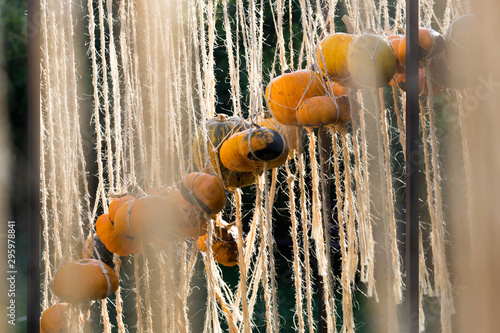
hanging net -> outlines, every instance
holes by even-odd
[[[467,81],[452,58],[453,50],[469,48],[459,29],[470,20],[468,2],[454,0],[438,3],[420,0],[420,133],[422,141],[420,152],[405,151],[405,1],[213,0],[90,0],[86,2],[42,0],[41,5],[41,184],[43,239],[42,329],[58,324],[69,332],[336,332],[401,332],[400,312],[404,309],[404,236],[405,155],[422,154],[420,175],[425,187],[421,194],[420,229],[420,330],[451,332],[454,298],[449,262],[446,205],[442,190],[444,174],[440,149],[446,143],[447,105],[458,105],[459,115],[452,120],[462,144],[463,181],[469,185],[470,175],[463,103]]]

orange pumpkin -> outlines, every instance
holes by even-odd
[[[296,150],[298,142],[297,139],[297,128],[293,126],[286,125],[278,123],[270,114],[270,117],[261,119],[256,123],[260,126],[269,128],[280,132],[284,136],[287,147]]]
[[[69,303],[56,303],[44,310],[41,316],[40,323],[40,327],[43,332],[50,333],[58,333],[62,332],[67,325]]]
[[[349,99],[347,95],[339,96],[333,98],[328,96],[319,96],[308,99],[300,106],[297,113],[300,123],[305,126],[316,127],[333,124],[347,124],[350,120],[350,112]]]
[[[424,28],[420,27],[418,33],[419,44],[418,53],[418,60],[429,59],[441,53],[445,47],[445,41],[441,34],[430,28]],[[396,35],[387,37],[390,41],[396,55],[397,61],[397,72],[403,74],[405,73],[406,63],[406,35]]]
[[[116,231],[121,235],[133,237],[136,236],[146,239],[155,234],[156,228],[159,224],[163,224],[169,213],[168,201],[165,196],[151,195],[147,195],[126,202],[120,206],[116,213],[114,226]]]
[[[238,251],[237,242],[238,234],[236,226],[233,224],[230,225],[221,220],[221,223],[217,223],[214,227],[212,242],[212,250],[214,258],[219,264],[230,267],[234,266],[238,264]],[[206,252],[208,248],[208,234],[199,237],[197,242],[199,250],[203,252]]]
[[[336,82],[343,85],[354,85],[347,64],[347,60],[349,47],[355,37],[355,35],[343,33],[335,33],[325,37],[318,45],[316,49],[316,62],[319,66],[324,76],[327,76]]]
[[[92,235],[94,236],[89,236],[84,243],[82,247],[82,259],[96,259],[100,260],[112,268],[114,268],[114,264],[113,259],[114,255],[113,252],[109,251],[96,234]]]
[[[107,265],[96,259],[81,259],[74,262],[69,263],[58,270],[55,275],[52,282],[52,287],[54,294],[64,301],[71,303],[79,303],[103,299],[116,291],[119,283],[118,278],[113,270]]]
[[[293,72],[285,73],[271,80],[266,88],[265,97],[271,112],[276,120],[280,123],[287,125],[299,125],[298,121],[296,117],[296,110],[305,99],[315,96],[325,95],[326,91],[322,78],[313,71],[305,69]]]
[[[180,191],[185,200],[192,204],[194,206],[200,207],[205,213],[212,214],[217,214],[222,210],[225,204],[225,190],[222,182],[218,177],[200,172],[188,173],[180,184]]]
[[[421,96],[427,96],[429,92],[427,80],[424,69],[420,68],[419,71],[419,91]],[[395,74],[395,80],[399,88],[406,92],[406,74]],[[431,80],[432,89],[433,95],[437,95],[443,93],[443,87],[438,84],[433,80]]]
[[[109,216],[110,220],[114,222],[116,212],[122,204],[130,200],[134,200],[134,196],[128,195],[123,195],[125,196],[118,197],[113,199],[109,206],[108,211]]]
[[[220,158],[224,166],[233,171],[241,171],[246,172],[262,168],[268,163],[268,168],[272,168],[280,166],[286,161],[288,154],[288,148],[283,138],[278,131],[265,127],[261,127],[257,129],[253,128],[234,134],[223,143],[220,152]]]
[[[110,252],[115,253],[121,256],[125,256],[136,253],[140,250],[140,243],[137,239],[132,236],[123,234],[118,232],[116,228],[116,224],[113,224],[109,217],[109,214],[103,214],[97,219],[96,224],[96,235],[105,246]],[[117,217],[115,214],[115,218]]]
[[[334,82],[335,81],[329,81],[327,85],[329,89],[329,93],[332,95],[337,96],[346,95],[348,94],[347,89],[343,86],[339,84]]]
[[[392,79],[396,71],[396,57],[393,49],[388,41],[380,35],[364,34],[356,37],[349,46],[347,58],[347,66],[350,74],[357,87],[382,87],[388,84]]]
[[[220,114],[215,117],[208,120],[205,122],[206,132],[200,128],[198,132],[197,138],[194,143],[194,151],[195,163],[198,170],[215,174],[220,176],[224,182],[225,189],[232,190],[254,184],[257,178],[262,172],[262,170],[247,172],[237,172],[227,169],[220,160],[219,155],[220,147],[225,140],[232,134],[245,130],[251,126],[248,122],[241,118],[235,117],[229,117],[223,114]],[[207,150],[205,153],[201,139],[206,135],[207,146]],[[204,160],[208,157],[208,161]]]
[[[203,210],[196,206],[191,205],[190,203],[186,201],[179,190],[176,190],[169,194],[167,198],[169,207],[169,213],[166,217],[169,219],[165,225],[168,226],[168,230],[164,230],[163,234],[168,235],[174,233],[179,236],[186,237],[196,237],[206,232],[207,222]]]

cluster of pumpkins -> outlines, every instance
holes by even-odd
[[[95,234],[87,239],[82,248],[82,259],[71,262],[58,269],[51,283],[53,293],[63,302],[55,304],[43,311],[40,324],[41,331],[47,333],[58,332],[65,327],[69,306],[106,298],[118,289],[119,279],[114,270],[114,261],[118,255],[122,263],[127,261],[128,256],[139,251],[143,243],[148,243],[154,247],[161,248],[180,238],[198,238],[197,244],[201,252],[207,252],[208,246],[207,223],[217,220],[214,224],[211,245],[213,257],[220,265],[233,266],[238,263],[238,250],[237,246],[238,232],[234,223],[229,224],[215,217],[225,206],[227,190],[252,184],[265,167],[274,168],[285,162],[288,155],[288,147],[278,130],[271,128],[252,125],[247,121],[237,118],[220,115],[211,121],[217,125],[212,127],[210,144],[219,147],[215,153],[212,148],[209,158],[212,174],[203,172],[194,172],[186,174],[176,188],[168,187],[152,189],[132,195],[126,194],[115,197],[111,202],[106,213],[99,216],[95,224]],[[218,165],[222,172],[215,172],[214,168]],[[201,142],[196,142],[197,147],[201,148]]]
[[[187,173],[176,188],[168,187],[150,190],[133,195],[128,194],[116,197],[111,202],[106,213],[98,217],[95,226],[96,233],[87,239],[82,249],[82,259],[66,264],[57,271],[52,282],[52,291],[63,302],[54,304],[43,312],[40,324],[41,332],[50,333],[61,332],[71,304],[78,304],[106,298],[118,289],[119,279],[113,269],[115,254],[125,263],[128,256],[139,251],[143,242],[162,247],[178,238],[196,238],[199,251],[207,252],[208,245],[207,223],[214,221],[211,245],[214,259],[221,265],[234,266],[238,261],[238,231],[234,223],[229,224],[215,217],[225,206],[227,190],[232,190],[254,184],[263,171],[281,166],[287,159],[290,152],[297,148],[297,126],[312,128],[329,125],[340,126],[349,124],[351,107],[346,88],[383,87],[391,82],[405,90],[406,39],[404,35],[396,35],[385,38],[380,35],[335,33],[324,38],[317,46],[316,57],[318,72],[308,69],[287,72],[271,80],[265,91],[266,103],[273,116],[252,121],[220,114],[206,121],[194,142],[195,162],[199,172]],[[433,29],[419,28],[419,62],[431,58],[432,88],[434,94],[438,94],[453,80],[452,84],[462,84],[459,62],[452,56],[471,43],[461,37],[474,20],[473,15],[466,15],[454,21],[444,38]],[[424,69],[419,70],[420,93],[426,95],[428,91]]]
[[[280,125],[291,126],[301,125],[307,127],[317,127],[327,125],[341,125],[349,122],[350,107],[356,107],[350,104],[345,88],[357,89],[364,88],[381,88],[389,83],[406,91],[406,35],[385,36],[372,34],[335,33],[327,36],[317,43],[314,68],[288,72],[274,78],[267,87],[265,94],[269,109]],[[432,93],[439,94],[446,88],[464,89],[470,82],[463,69],[463,65],[473,51],[473,39],[474,15],[465,15],[456,19],[449,27],[444,37],[431,28],[419,28],[418,36],[419,83],[420,95],[429,95],[429,87],[424,65],[428,60]]]

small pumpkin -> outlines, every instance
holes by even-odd
[[[132,237],[140,237],[146,239],[156,233],[156,229],[159,225],[164,224],[165,220],[169,213],[168,205],[168,201],[165,196],[151,195],[146,195],[123,203],[116,212],[115,217],[114,225],[116,232],[122,235]]]
[[[180,191],[184,199],[191,204],[200,208],[206,213],[211,214],[217,214],[222,210],[225,204],[225,190],[222,181],[216,176],[200,172],[194,172],[186,175],[180,185]]]
[[[169,208],[169,213],[167,217],[168,220],[165,226],[168,226],[168,230],[165,230],[165,234],[168,235],[173,233],[179,236],[186,237],[196,237],[205,233],[206,233],[207,223],[203,210],[196,206],[191,205],[188,201],[186,201],[179,190],[175,190],[167,196]]]
[[[314,127],[318,127],[323,125],[338,124],[347,124],[350,120],[350,110],[349,99],[347,95],[344,95],[335,97],[325,96],[319,96],[308,99],[300,106],[297,113],[300,123],[305,126]]]
[[[433,29],[420,27],[418,31],[418,42],[419,46],[418,51],[418,59],[419,61],[431,58],[443,52],[445,45],[445,41],[442,35]],[[406,63],[406,35],[394,35],[388,37],[396,55],[397,63],[397,72],[403,74],[405,73]]]
[[[198,130],[197,137],[194,143],[194,149],[195,163],[198,170],[218,174],[223,178],[225,189],[232,190],[254,184],[257,178],[263,171],[259,170],[248,172],[237,172],[227,169],[220,160],[219,153],[220,147],[223,141],[227,139],[230,135],[245,130],[251,126],[248,122],[241,118],[228,116],[223,114],[220,114],[206,121],[205,126],[207,137],[207,153],[203,149],[202,139],[204,134],[203,128]],[[208,165],[205,163],[208,157]]]
[[[64,266],[57,271],[52,282],[52,287],[54,294],[64,301],[70,303],[79,303],[103,299],[116,291],[119,284],[118,278],[113,270],[109,266],[98,260],[94,259],[80,259]]]
[[[96,259],[100,260],[112,268],[114,268],[114,264],[113,259],[114,255],[113,252],[109,251],[96,234],[88,237],[84,243],[82,247],[82,259]]]
[[[56,303],[44,310],[41,316],[40,323],[40,327],[43,332],[48,333],[58,333],[62,332],[67,325],[69,303]]]
[[[396,71],[396,57],[393,49],[390,43],[383,37],[379,35],[365,34],[356,37],[349,46],[347,58],[347,66],[353,80],[358,87],[382,87],[388,84],[392,79]]]
[[[212,242],[212,250],[214,258],[219,264],[230,267],[234,266],[238,264],[238,249],[237,245],[238,233],[236,226],[233,224],[228,224],[222,220],[221,223],[217,223],[214,227]],[[203,252],[206,252],[208,248],[208,234],[199,237],[197,243],[199,250]]]
[[[349,48],[355,37],[353,34],[341,33],[335,33],[325,37],[318,45],[316,49],[316,62],[321,70],[323,75],[328,77],[340,84],[350,86],[354,84],[351,78],[347,63],[348,52]]]
[[[114,222],[116,212],[122,204],[128,201],[135,199],[134,196],[128,195],[124,195],[113,199],[108,208],[108,212],[110,220]]]
[[[298,145],[297,134],[297,127],[278,123],[269,113],[269,117],[261,119],[256,123],[260,126],[265,127],[281,132],[281,133],[285,139],[286,144],[289,149],[296,150]]]
[[[282,165],[286,161],[288,154],[288,148],[283,137],[276,130],[264,127],[253,128],[234,134],[228,139],[223,144],[220,151],[220,158],[225,167],[234,171],[242,171],[246,172],[262,168],[267,164],[269,169]]]
[[[322,78],[314,72],[307,69],[286,73],[272,79],[266,88],[265,97],[271,112],[276,120],[280,123],[287,125],[299,125],[296,115],[296,110],[305,99],[315,96],[325,95],[326,91]]]
[[[96,220],[96,236],[104,245],[106,249],[121,256],[127,256],[135,253],[140,250],[140,243],[134,236],[123,234],[117,231],[116,226],[109,217],[109,214],[103,214]]]
[[[427,77],[423,68],[419,68],[419,91],[421,96],[427,96],[429,93]],[[406,92],[406,74],[396,74],[394,79],[397,84],[399,88]],[[431,82],[433,95],[438,95],[443,93],[443,87],[438,84],[433,80],[431,78]]]

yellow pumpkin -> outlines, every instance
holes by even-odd
[[[247,172],[262,168],[268,163],[268,169],[282,165],[286,161],[288,154],[288,148],[283,138],[277,130],[264,127],[259,128],[253,128],[234,134],[227,140],[223,144],[220,151],[220,159],[224,166],[231,170]]]
[[[69,263],[58,270],[55,275],[52,282],[52,289],[55,295],[65,302],[72,303],[79,303],[103,299],[116,291],[119,283],[118,278],[113,270],[109,266],[98,260],[94,259],[82,259]]]
[[[193,206],[197,206],[202,209],[205,213],[212,214],[217,214],[222,210],[225,204],[225,190],[222,182],[218,177],[208,174],[200,172],[194,172],[186,175],[182,182],[180,184],[180,191],[185,200],[192,204]]]
[[[297,115],[302,125],[310,127],[318,127],[323,125],[338,124],[347,124],[350,120],[350,110],[349,99],[347,95],[333,97],[327,96],[319,96],[308,99],[299,107]]]
[[[219,153],[221,144],[233,134],[245,130],[251,126],[248,122],[241,118],[226,116],[228,115],[220,114],[215,117],[206,121],[207,145],[206,150],[204,152],[203,141],[204,130],[199,128],[197,138],[194,143],[194,150],[195,163],[199,171],[210,173],[221,176],[226,189],[232,190],[254,184],[257,178],[263,171],[259,170],[248,172],[238,172],[227,169],[220,160]]]
[[[44,332],[49,333],[58,333],[63,332],[63,330],[67,325],[69,303],[56,303],[44,310],[41,316],[40,323],[40,327]]]
[[[382,87],[388,84],[392,79],[396,71],[396,57],[393,49],[390,43],[382,36],[369,34],[364,34],[356,37],[349,46],[347,60],[347,66],[353,80],[358,87]]]
[[[326,91],[322,78],[313,71],[305,69],[287,73],[281,75],[272,79],[266,88],[265,97],[271,112],[276,120],[280,123],[287,125],[299,125],[296,115],[296,110],[305,99],[315,96],[325,95]]]
[[[355,37],[355,35],[343,33],[335,33],[325,37],[318,45],[316,49],[316,61],[320,68],[324,76],[327,76],[339,84],[351,86],[353,83],[347,64],[347,60],[349,47]]]

